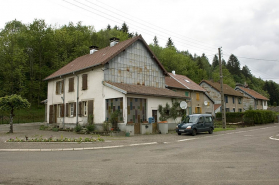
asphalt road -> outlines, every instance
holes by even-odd
[[[272,125],[239,129],[233,132],[214,133],[213,135],[205,134],[199,134],[195,137],[188,135],[177,136],[177,141],[150,145],[94,150],[70,151],[42,152],[0,152],[0,185],[5,184],[76,184],[82,185],[97,184],[103,185],[126,184],[212,184],[227,184],[231,185],[240,184],[256,184],[279,185],[279,140],[270,139],[270,136],[275,136],[279,134],[279,124]]]

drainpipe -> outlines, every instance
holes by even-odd
[[[79,108],[78,110],[79,104],[79,76],[77,75],[76,74],[77,78],[77,95],[76,110],[76,126],[78,126],[78,112]]]
[[[62,123],[64,129],[65,127],[65,115],[66,111],[65,98],[65,86],[66,82],[65,84],[65,78],[63,78],[63,99],[62,97],[63,103],[63,122]]]

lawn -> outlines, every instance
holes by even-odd
[[[237,128],[225,128],[227,129],[219,128],[214,128],[214,132],[223,131],[231,130],[235,130]]]

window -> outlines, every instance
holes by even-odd
[[[87,101],[84,101],[83,104],[83,112],[84,116],[87,116]]]
[[[230,109],[228,108],[226,108],[226,112],[230,112]]]
[[[83,74],[82,77],[82,90],[87,90],[87,74]]]
[[[235,97],[232,97],[233,103],[234,105],[235,101]]]
[[[70,103],[70,117],[74,117],[74,103]]]
[[[255,105],[258,105],[258,100],[255,100]]]
[[[266,102],[268,101],[264,101],[264,106],[266,106]]]
[[[202,112],[202,111],[201,107],[195,107],[195,113],[197,114],[201,114]]]
[[[242,109],[239,109],[239,112],[242,112]]]
[[[235,112],[235,108],[233,108],[233,112]]]
[[[61,81],[56,82],[56,94],[62,94],[64,91],[64,81],[63,80]]]
[[[238,98],[238,104],[241,104],[242,100],[242,98]]]
[[[199,100],[199,94],[201,93],[196,93],[196,100]]]
[[[74,76],[73,78],[69,78],[69,92],[74,92]]]
[[[228,103],[228,96],[225,96],[225,102]]]
[[[185,92],[185,96],[189,97],[187,96],[189,96],[189,92]]]

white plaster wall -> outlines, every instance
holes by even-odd
[[[267,110],[268,106],[267,101],[265,100],[262,101],[263,110]],[[264,102],[266,102],[266,105],[264,105]]]

